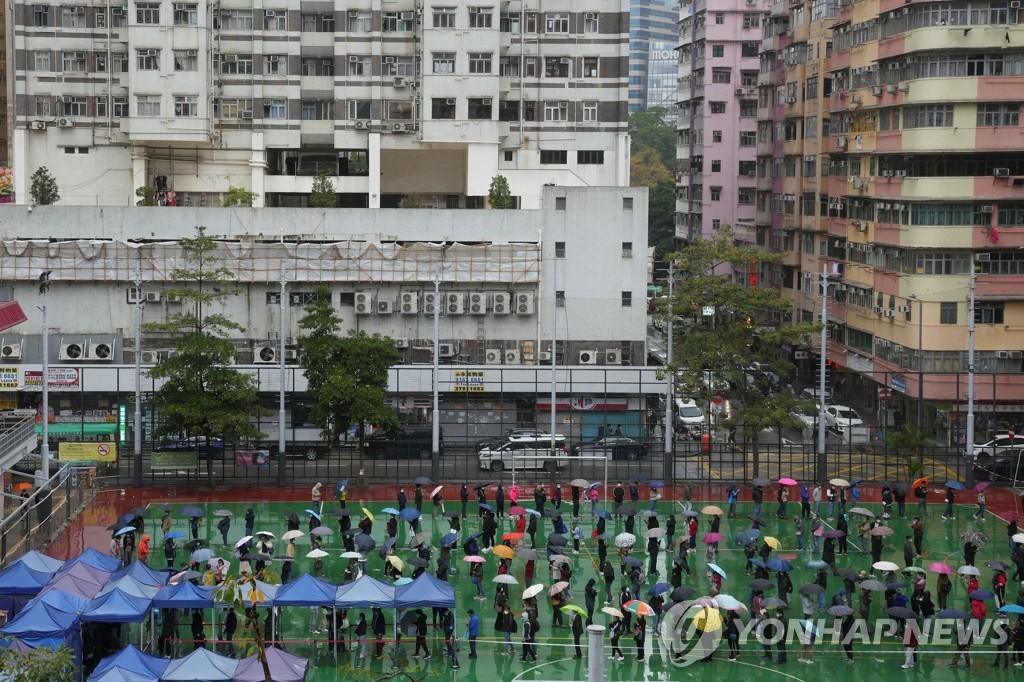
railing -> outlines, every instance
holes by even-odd
[[[25,446],[26,442],[35,440],[35,415],[20,417],[4,417],[0,422],[0,462],[13,453],[18,454]]]

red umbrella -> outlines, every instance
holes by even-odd
[[[514,541],[523,539],[524,533],[510,532],[504,534],[502,538],[504,540]]]
[[[704,544],[710,544],[720,542],[724,540],[724,536],[719,533],[712,532],[707,534],[703,539]]]
[[[509,508],[508,513],[515,516],[522,516],[527,513],[526,509],[521,506],[516,505]]]
[[[20,492],[24,490],[29,490],[34,486],[30,483],[25,482],[19,483],[14,486],[13,489],[14,492]]]

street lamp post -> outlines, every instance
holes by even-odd
[[[920,434],[923,424],[922,415],[923,389],[923,300],[919,299],[915,294],[911,294],[909,298],[918,301],[918,391],[916,413],[916,426]]]
[[[441,303],[440,291],[441,277],[441,266],[438,264],[433,275],[434,295],[435,303],[433,317],[433,357],[432,380],[432,439],[431,478],[435,481],[439,481],[440,455],[439,386],[439,314]]]
[[[976,271],[973,261],[972,262],[969,284],[968,344],[968,383],[967,388],[968,410],[967,415],[965,453],[969,461],[973,456],[975,433],[974,415],[975,345],[975,301]],[[967,467],[968,484],[974,476],[971,467]]]
[[[666,363],[668,370],[666,374],[666,402],[664,436],[664,452],[663,479],[668,480],[674,478],[674,376],[672,368],[674,360],[674,350],[673,346],[674,338],[674,260],[669,260],[667,342]]]
[[[821,277],[821,315],[820,348],[818,407],[818,418],[817,477],[820,483],[825,483],[827,478],[826,435],[825,415],[826,403],[827,325],[827,311],[828,289],[832,283],[829,279],[830,275],[827,264],[823,266]]]
[[[285,438],[286,412],[285,407],[286,361],[285,355],[286,329],[288,307],[288,302],[286,298],[286,268],[282,259],[280,275],[279,308],[279,342],[278,355],[280,376],[278,422],[278,452],[277,471],[278,483],[284,485],[286,478],[285,449],[286,451]]]
[[[135,396],[133,418],[133,478],[135,485],[142,486],[142,430],[141,385],[141,334],[143,298],[142,294],[141,265],[137,264],[134,281],[136,294],[135,299],[135,338],[134,342],[135,368]]]
[[[41,382],[42,396],[42,441],[40,450],[41,458],[41,480],[36,487],[43,488],[49,479],[50,457],[48,434],[49,396],[49,357],[49,332],[47,311],[48,307],[48,291],[50,287],[50,276],[52,271],[46,270],[39,277],[39,293],[43,298],[43,303],[40,309],[42,313],[42,378]]]

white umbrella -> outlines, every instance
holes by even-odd
[[[501,584],[518,585],[518,580],[514,577],[508,574],[500,574],[495,576],[492,580],[492,582]]]
[[[666,531],[659,527],[650,529],[645,532],[645,536],[648,538],[660,538],[666,536]]]
[[[899,566],[893,562],[887,561],[878,561],[873,564],[873,568],[880,571],[899,571]]]
[[[282,537],[283,540],[288,541],[302,537],[306,534],[299,530],[292,530],[286,532]]]
[[[440,492],[443,488],[443,486],[438,486],[430,493],[429,498],[432,498],[431,499]]]
[[[627,548],[634,546],[636,542],[636,536],[632,534],[623,532],[617,535],[614,542],[616,547]]]
[[[237,548],[252,540],[254,536],[248,535],[242,538],[236,542],[235,547]]]
[[[340,558],[353,559],[362,559],[362,554],[358,552],[352,551],[346,551],[340,555]]]
[[[542,584],[534,584],[524,590],[523,597],[525,599],[531,598],[536,596],[542,592],[546,587]]]
[[[981,575],[980,570],[976,567],[968,565],[963,565],[956,570],[959,575],[967,575],[976,576],[976,577]]]
[[[312,559],[322,558],[328,556],[327,552],[321,549],[314,549],[307,553],[306,556],[308,558],[314,558]]]
[[[1014,543],[1024,544],[1024,533],[1017,533],[1012,536],[1011,539]]]
[[[850,484],[848,480],[840,478],[833,478],[828,482],[832,485],[840,487],[850,487]]]
[[[272,538],[276,539],[276,535],[274,533],[267,531],[259,531],[254,535],[259,536],[268,536]]]

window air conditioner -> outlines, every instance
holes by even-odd
[[[439,356],[445,358],[450,358],[455,356],[457,352],[457,348],[455,344],[451,343],[441,343],[438,345],[439,351]]]
[[[446,105],[449,106],[455,106],[456,104],[456,99],[454,98],[450,98],[446,99]]]
[[[140,355],[140,360],[141,364],[156,364],[159,360],[159,352],[155,351],[142,351]]]
[[[883,90],[881,86],[873,86],[872,90],[874,95],[874,96],[878,97],[882,96],[883,92]]]
[[[1024,354],[1022,351],[1009,351],[1009,358],[1012,359],[1021,359]]]
[[[994,206],[992,205],[982,205],[981,208],[981,213],[990,214],[994,212]]]
[[[584,350],[579,352],[578,359],[578,364],[583,365],[594,365],[597,361],[597,350]]]
[[[907,171],[905,170],[896,170],[894,173],[895,177],[906,177],[907,175]]]
[[[151,303],[155,303],[161,301],[161,294],[158,292],[147,292],[145,295],[145,301]]]
[[[897,311],[905,314],[910,313],[910,306],[908,305],[901,305],[903,306],[898,306]]]
[[[882,177],[893,177],[894,173],[892,170],[883,170],[881,173]]]
[[[1010,174],[1010,168],[993,168],[993,177],[1008,177]]]
[[[253,360],[254,364],[274,364],[277,359],[277,351],[275,347],[267,345],[267,346],[257,347],[254,351],[254,355]]]

